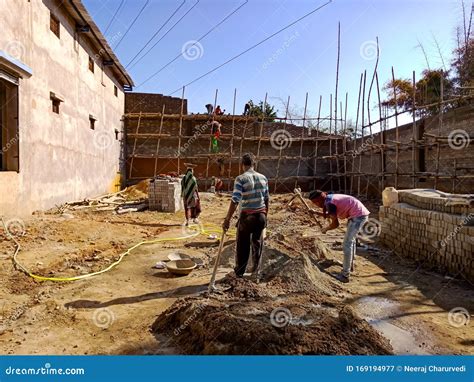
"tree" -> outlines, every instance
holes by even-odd
[[[414,88],[412,82],[408,79],[397,79],[387,82],[383,89],[386,93],[390,95],[386,100],[382,102],[382,105],[392,109],[396,106],[399,111],[405,111],[412,110],[414,105],[413,98],[415,96],[416,115],[422,117],[439,113],[439,105],[435,104],[441,100],[441,85],[443,82],[443,99],[447,99],[452,95],[454,87],[453,79],[449,79],[449,72],[442,69],[431,70],[426,68],[422,73],[421,79],[417,81]],[[444,105],[443,111],[451,106],[449,105]],[[421,106],[433,104],[432,106],[420,108]],[[396,98],[395,100],[394,88],[396,93]]]
[[[453,52],[454,56],[451,65],[454,71],[454,81],[457,86],[465,88],[474,86],[474,38],[472,34],[472,26],[474,7],[474,3],[471,4],[471,10],[468,16],[464,2],[463,0],[461,4],[463,14],[462,27],[458,26],[456,30],[457,46]]]
[[[256,106],[251,99],[249,102],[250,106],[250,116],[255,116],[268,122],[274,122],[277,115],[275,108],[276,107],[271,105],[267,102],[264,109],[264,103],[265,102],[261,101]]]

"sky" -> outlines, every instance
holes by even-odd
[[[348,119],[356,119],[360,74],[367,69],[368,82],[372,77],[376,60],[376,37],[379,41],[380,57],[378,67],[378,74],[381,87],[391,78],[391,67],[394,67],[396,77],[411,78],[413,69],[418,79],[427,62],[420,45],[424,47],[431,70],[449,65],[455,45],[455,29],[462,19],[461,0],[334,0],[325,6],[326,0],[319,1],[301,0],[195,0],[170,0],[83,0],[84,4],[135,82],[134,91],[180,96],[182,87],[319,7],[323,7],[297,23],[215,71],[185,88],[189,112],[204,112],[206,103],[213,103],[218,88],[217,103],[228,112],[232,112],[234,89],[237,89],[236,113],[241,114],[246,100],[261,101],[268,93],[268,102],[276,107],[279,116],[285,116],[285,104],[290,95],[290,110],[302,112],[308,92],[308,115],[316,116],[320,95],[323,102],[322,115],[329,115],[329,98],[336,88],[337,37],[339,21],[341,26],[341,41],[338,98],[343,102],[348,92]],[[146,43],[161,28],[161,30],[143,52],[131,62]],[[148,4],[135,24],[126,32],[144,4]],[[375,87],[370,97],[375,103],[377,96]],[[160,39],[145,57],[140,58]],[[237,9],[237,11],[216,27],[219,23]],[[167,19],[177,10],[165,26]],[[379,113],[373,108],[371,113]],[[183,19],[173,26],[184,15]]]

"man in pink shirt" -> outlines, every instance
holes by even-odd
[[[344,254],[343,269],[342,273],[336,276],[339,280],[345,283],[349,282],[349,278],[353,259],[356,251],[356,236],[360,229],[367,220],[370,212],[359,200],[349,195],[328,193],[318,190],[314,190],[309,193],[309,198],[314,204],[323,209],[323,213],[313,210],[313,212],[325,218],[329,217],[332,221],[329,225],[323,228],[321,232],[325,233],[330,230],[337,228],[339,225],[339,219],[348,219],[347,228],[343,243],[343,250]]]

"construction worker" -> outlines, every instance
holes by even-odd
[[[214,106],[211,104],[206,104],[205,107],[207,111],[207,113],[208,115],[212,115],[213,113]]]
[[[328,193],[318,190],[314,190],[309,193],[309,198],[314,204],[323,209],[323,213],[312,209],[312,212],[325,218],[329,217],[331,220],[330,224],[321,230],[323,234],[338,227],[339,225],[339,219],[348,219],[347,228],[343,243],[343,249],[344,255],[342,272],[335,277],[343,283],[349,282],[350,273],[356,250],[356,236],[363,225],[368,219],[370,212],[359,200],[349,195]]]
[[[198,219],[201,212],[200,200],[198,190],[198,186],[197,181],[194,175],[193,169],[194,165],[187,164],[187,169],[186,173],[181,182],[181,188],[186,220],[185,224],[187,227],[190,223],[190,221],[192,218],[194,223],[199,223]]]
[[[225,111],[226,110],[222,111],[222,110],[220,106],[221,105],[218,105],[215,110],[214,113],[216,115],[223,115]]]
[[[250,249],[252,246],[253,266],[250,272],[258,275],[259,268],[263,247],[263,232],[267,223],[267,216],[269,204],[269,196],[268,181],[266,177],[254,170],[255,160],[253,154],[245,154],[242,158],[242,165],[243,173],[235,179],[232,197],[226,217],[223,223],[223,230],[228,230],[231,219],[238,205],[240,208],[240,216],[237,225],[237,245],[236,264],[234,270],[236,277],[242,277],[246,271],[250,253]]]
[[[218,122],[216,121],[212,121],[210,122],[211,130],[211,152],[216,154],[219,150],[219,146],[218,141],[221,134],[221,129],[222,125]]]
[[[250,99],[245,105],[244,107],[244,111],[243,115],[246,116],[246,115],[250,115],[251,107],[252,105],[253,107],[253,103]]]

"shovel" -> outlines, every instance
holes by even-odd
[[[218,253],[214,267],[213,273],[209,285],[208,289],[208,293],[210,293],[217,290],[217,289],[215,285],[215,281],[219,264],[220,260],[226,235],[226,230],[223,230],[219,246]]]

